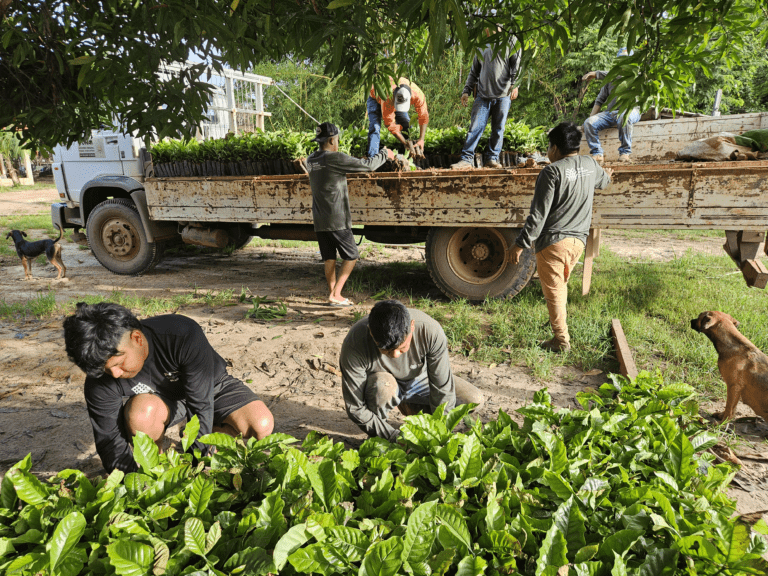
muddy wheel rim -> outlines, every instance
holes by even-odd
[[[101,234],[102,244],[112,258],[123,261],[132,260],[140,248],[140,242],[135,231],[129,223],[120,218],[114,218],[107,221],[103,226],[101,230]]]
[[[456,231],[449,241],[447,248],[447,261],[454,274],[464,282],[479,285],[490,283],[500,276],[506,268],[506,262],[508,247],[506,240],[498,231],[492,228],[479,228],[465,227]]]

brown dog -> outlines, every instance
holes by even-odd
[[[768,357],[737,330],[739,322],[727,314],[717,311],[707,311],[691,321],[691,328],[704,334],[712,341],[718,354],[718,365],[721,375],[727,386],[727,397],[724,412],[712,414],[722,422],[731,418],[740,399],[764,419],[768,420]]]

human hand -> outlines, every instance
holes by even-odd
[[[421,138],[415,142],[414,146],[417,147],[421,148],[423,151],[425,144],[425,142],[423,138]]]
[[[469,98],[469,94],[465,93],[464,92],[461,96],[461,102],[463,106],[463,107],[467,107]]]
[[[582,81],[590,82],[596,78],[596,73],[595,71],[591,71],[586,74],[582,77]]]
[[[513,100],[517,98],[518,96],[518,87],[514,87],[510,95],[510,99]]]
[[[394,160],[395,156],[394,152],[390,149],[388,148],[384,148],[385,151],[389,160]]]
[[[519,263],[520,256],[524,249],[519,246],[515,245],[509,253],[508,258],[508,262],[515,264]]]
[[[610,179],[612,180],[613,175],[614,171],[612,168],[604,168],[604,170],[607,174],[609,178]]]

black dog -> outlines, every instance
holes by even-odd
[[[63,232],[61,228],[57,226],[59,230],[59,237],[55,240],[49,239],[31,242],[24,239],[27,235],[24,231],[13,230],[7,234],[6,239],[12,238],[14,242],[17,254],[20,258],[25,272],[25,280],[32,279],[31,266],[32,260],[44,252],[49,262],[58,270],[57,280],[65,277],[66,270],[61,257],[61,245],[58,243],[62,236]]]

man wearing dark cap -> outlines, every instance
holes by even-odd
[[[312,207],[314,226],[320,250],[325,266],[325,275],[329,289],[328,305],[343,307],[352,306],[353,302],[341,296],[341,291],[355,265],[359,255],[351,228],[352,227],[346,173],[373,171],[389,159],[395,158],[391,150],[385,149],[368,159],[361,160],[339,152],[339,130],[333,123],[325,122],[316,127],[316,141],[319,145],[319,149],[308,157],[307,164],[313,199]],[[336,269],[337,252],[343,261],[337,276]]]

